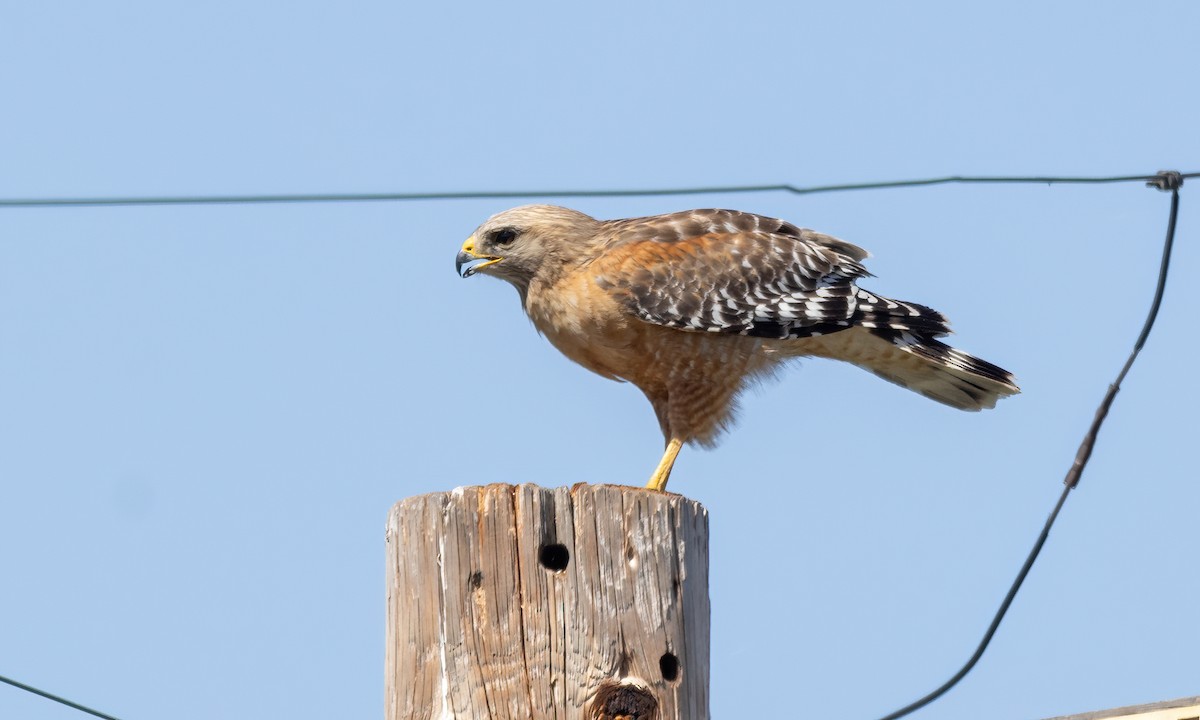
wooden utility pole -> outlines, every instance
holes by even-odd
[[[701,504],[678,495],[625,486],[578,486],[550,490],[525,484],[465,488],[410,498],[394,505],[387,525],[388,579],[386,671],[386,719],[398,720],[709,720],[708,514]]]

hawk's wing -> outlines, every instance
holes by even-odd
[[[737,334],[771,338],[800,338],[835,332],[857,324],[872,327],[869,316],[897,303],[870,294],[853,284],[857,278],[870,275],[860,263],[868,254],[855,245],[772,218],[725,210],[702,210],[606,223],[607,250],[593,267],[600,285],[620,299],[630,313],[646,322],[684,330]],[[919,309],[934,314],[939,326],[926,328],[930,333],[945,334],[944,318],[923,306]],[[902,310],[900,314],[909,316],[914,307]]]

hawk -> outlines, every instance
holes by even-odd
[[[769,374],[791,358],[811,356],[846,361],[929,398],[961,410],[979,411],[1019,391],[1010,372],[938,341],[950,332],[945,316],[924,305],[883,298],[857,286],[858,279],[871,276],[861,263],[869,254],[856,245],[773,218],[731,210],[694,210],[649,217],[602,221],[575,210],[547,205],[529,205],[498,213],[479,226],[457,253],[456,268],[463,278],[482,273],[506,280],[516,288],[525,311],[537,330],[570,359],[603,377],[632,383],[648,397],[663,433],[667,448],[646,487],[663,491],[683,443],[711,446],[731,422],[738,395],[753,379]]]

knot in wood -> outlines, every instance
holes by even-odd
[[[658,720],[658,702],[648,689],[636,684],[622,684],[607,680],[597,689],[587,717],[591,720]]]

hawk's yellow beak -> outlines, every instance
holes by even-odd
[[[473,234],[464,243],[456,257],[456,271],[464,278],[469,277],[485,267],[498,263],[503,258],[492,256],[480,255],[475,250],[476,240]],[[484,262],[468,267],[464,271],[464,265],[480,259]]]

